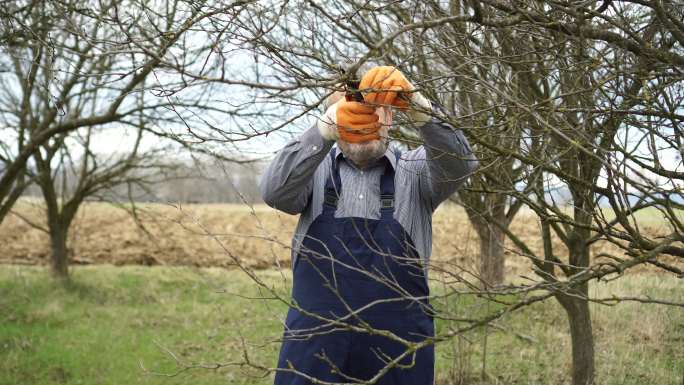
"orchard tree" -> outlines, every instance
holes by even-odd
[[[182,71],[204,65],[203,59],[215,46],[215,41],[205,40],[201,27],[210,16],[219,13],[224,16],[240,12],[243,2],[207,7],[193,1],[147,2],[112,0],[96,3],[75,1],[26,1],[7,4],[2,21],[5,28],[0,89],[0,118],[2,125],[0,192],[0,221],[4,218],[27,185],[34,182],[39,186],[46,203],[46,226],[39,226],[50,234],[52,268],[55,274],[65,278],[68,274],[67,238],[69,227],[81,204],[90,197],[119,184],[148,184],[159,179],[167,167],[160,159],[161,146],[152,150],[143,144],[144,138],[153,135],[162,140],[172,140],[186,147],[191,145],[181,136],[195,125],[206,124],[207,116],[224,119],[235,110],[212,100],[213,89],[209,84],[189,81],[182,76]],[[127,129],[133,132],[125,148],[110,150],[119,154],[106,158],[93,150],[93,143],[108,137],[123,138]]]
[[[273,77],[263,85],[265,99],[290,102],[296,119],[321,100],[311,89],[317,86],[331,92],[343,78],[333,70],[336,62],[348,57],[356,59],[357,67],[369,60],[394,64],[405,73],[443,109],[435,109],[433,117],[465,130],[484,162],[461,199],[480,234],[483,259],[502,252],[504,240],[510,241],[516,253],[531,260],[539,281],[525,285],[483,286],[490,293],[521,293],[543,288],[546,294],[509,303],[505,311],[491,314],[462,328],[454,327],[433,341],[443,341],[537,301],[555,297],[566,312],[572,341],[572,378],[575,385],[587,385],[595,381],[594,344],[589,301],[603,301],[589,296],[588,284],[642,264],[651,264],[681,276],[680,259],[684,250],[680,215],[682,186],[682,117],[680,113],[684,31],[682,6],[674,2],[548,2],[487,0],[479,2],[464,1],[411,3],[335,1],[324,4],[310,2],[283,5],[275,10],[247,9],[251,20],[268,21],[246,34],[257,65],[269,62]],[[537,215],[543,249],[537,250],[508,226],[516,213],[523,206]],[[669,233],[651,234],[640,227],[633,214],[650,207],[663,213]],[[498,283],[502,276],[500,257],[491,272],[484,266],[485,283]],[[612,245],[612,251],[592,256],[590,246],[599,243]],[[292,119],[277,121],[270,127],[279,130]],[[458,318],[459,314],[440,314],[447,319]],[[450,279],[457,276],[456,272],[443,271]],[[309,99],[293,94],[294,88]]]

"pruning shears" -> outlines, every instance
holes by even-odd
[[[355,78],[349,78],[345,83],[345,100],[348,101],[364,102],[364,98],[359,88],[360,84],[360,79]],[[403,92],[399,92],[398,98],[410,102],[410,95]],[[347,72],[345,68],[339,68],[343,74],[346,74]]]
[[[345,97],[346,101],[350,101],[363,102],[364,100],[363,96],[359,89],[360,80],[356,79],[348,79],[345,84]]]
[[[363,96],[359,89],[360,81],[357,77],[352,74],[349,74],[353,76],[348,77],[344,84],[345,90],[345,100],[350,101],[363,102],[364,100]],[[338,69],[343,76],[348,74],[351,64],[351,63],[346,63],[339,66]]]

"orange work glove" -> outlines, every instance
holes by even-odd
[[[339,138],[350,143],[359,143],[379,139],[380,137],[378,132],[380,128],[379,117],[375,112],[376,108],[367,104],[351,101],[343,100],[337,103],[336,116],[336,122],[338,130]]]
[[[377,66],[366,72],[363,76],[359,85],[359,89],[363,92],[365,102],[373,104],[390,105],[403,109],[408,108],[409,102],[408,93],[413,90],[413,87],[402,73],[402,72],[392,66]]]

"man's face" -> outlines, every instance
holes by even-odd
[[[378,159],[385,153],[389,142],[389,137],[388,133],[392,123],[392,110],[388,107],[378,107],[376,113],[379,117],[379,121],[381,125],[379,132],[380,139],[357,143],[349,143],[339,138],[338,145],[344,155],[358,166],[364,168]]]

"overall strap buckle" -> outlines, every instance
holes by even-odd
[[[337,207],[338,197],[330,193],[327,192],[324,194],[324,198],[323,203],[326,205],[333,207]]]
[[[393,209],[394,207],[394,195],[392,194],[381,194],[380,198],[381,200],[381,209]]]

